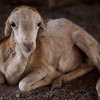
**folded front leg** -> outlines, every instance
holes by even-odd
[[[19,89],[22,91],[28,91],[32,90],[32,85],[36,83],[38,81],[39,81],[44,78],[46,74],[44,70],[40,69],[37,69],[27,75],[25,78],[20,81],[19,85]]]
[[[19,85],[19,89],[22,91],[29,91],[37,88],[42,86],[49,85],[53,80],[53,79],[61,74],[60,72],[53,70],[55,69],[50,68],[49,70],[47,69],[36,69],[25,77],[25,78],[20,81]]]
[[[47,76],[43,78],[35,83],[30,85],[30,89],[28,90],[27,88],[28,91],[31,90],[41,87],[51,84],[51,83],[53,79],[49,76]]]

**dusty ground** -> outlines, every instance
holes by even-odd
[[[99,72],[98,74],[97,70],[94,70],[89,73],[79,78],[65,84],[60,88],[52,90],[51,91],[51,86],[48,86],[37,89],[27,93],[20,92],[18,88],[18,85],[14,86],[10,86],[7,84],[2,85],[4,86],[0,86],[0,100],[97,100],[99,99],[97,95],[96,88],[95,90],[96,83],[99,77]],[[71,20],[82,27],[90,33],[100,42],[100,5],[92,5],[90,6],[86,5],[83,5],[79,6],[65,7],[53,9],[51,10],[47,8],[41,7],[36,7],[41,13],[44,17],[54,18],[58,18],[63,17],[67,18]],[[5,5],[7,6],[1,6],[0,9],[0,35],[2,38],[4,31],[4,23],[11,10],[15,7],[13,6]]]

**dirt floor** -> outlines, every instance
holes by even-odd
[[[89,73],[79,78],[65,84],[63,84],[63,86],[59,88],[51,90],[51,86],[47,86],[43,87],[40,88],[27,93],[20,92],[19,88],[18,90],[18,85],[14,86],[9,86],[11,85],[5,84],[0,86],[0,100],[99,100],[98,96],[97,95],[96,88],[95,90],[96,83],[99,77],[99,74],[97,70],[94,70]],[[36,7],[45,18],[59,18],[64,17],[71,20],[75,23],[79,25],[89,32],[92,35],[100,42],[100,5],[96,5],[98,4],[94,5],[84,5],[67,7],[65,6],[60,8],[50,9],[46,8],[41,6],[41,7],[36,6]],[[14,7],[15,6],[7,5],[5,6],[0,6],[0,33],[1,31],[0,37],[2,38],[4,31],[4,24],[9,14]]]

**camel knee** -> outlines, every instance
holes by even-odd
[[[25,92],[30,91],[31,84],[29,84],[31,83],[25,80],[23,80],[19,82],[19,87],[20,91],[21,91]]]

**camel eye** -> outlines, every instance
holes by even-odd
[[[41,23],[40,22],[36,25],[39,27],[40,27]]]
[[[16,27],[16,25],[13,21],[11,24],[12,27]]]

